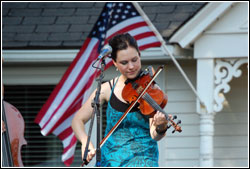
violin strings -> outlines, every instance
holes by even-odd
[[[169,121],[171,121],[171,120],[166,112],[156,103],[148,93],[145,93],[143,96],[143,97],[154,109],[159,111],[165,114],[166,119]]]
[[[142,97],[155,109],[165,114],[166,119],[168,120],[175,129],[172,133],[177,130],[176,129],[175,127],[177,125],[174,123],[172,119],[170,119],[167,113],[156,103],[148,93],[145,93]],[[178,129],[177,131],[180,132],[182,131]]]
[[[143,96],[144,98],[153,108],[166,114],[164,110],[156,103],[148,93],[147,93]]]

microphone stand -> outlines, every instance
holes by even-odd
[[[91,121],[88,134],[88,137],[84,153],[83,161],[82,166],[88,164],[87,159],[87,155],[89,151],[88,149],[90,141],[91,134],[93,126],[93,121],[94,123],[95,114],[97,117],[97,131],[96,154],[96,166],[99,167],[100,167],[101,163],[101,157],[100,140],[100,127],[101,123],[100,116],[100,104],[99,99],[101,88],[102,81],[104,77],[104,74],[103,74],[106,63],[105,65],[105,59],[101,59],[101,68],[95,67],[93,65],[93,67],[101,70],[101,72],[100,76],[96,80],[98,83],[96,92],[95,97],[91,105],[93,108],[93,112],[91,117]]]

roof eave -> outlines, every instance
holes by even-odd
[[[170,38],[169,42],[171,43],[175,43],[179,44],[182,48],[190,48],[191,46],[194,42],[202,33],[204,31],[231,7],[234,2],[210,2],[200,11],[184,25]]]

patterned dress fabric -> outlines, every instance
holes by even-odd
[[[134,111],[129,113],[104,144],[101,149],[101,166],[104,167],[158,167],[158,146],[156,141],[151,138],[150,134],[149,123],[149,119],[138,111]],[[114,109],[110,101],[115,99],[110,99],[107,108],[106,112],[107,120],[107,124],[105,132],[105,136],[117,122],[124,113]],[[125,104],[118,99],[113,92],[114,87],[113,86],[111,97],[115,98],[119,102]]]

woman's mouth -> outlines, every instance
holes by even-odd
[[[129,75],[134,75],[136,71],[133,71],[131,72],[126,73]]]

